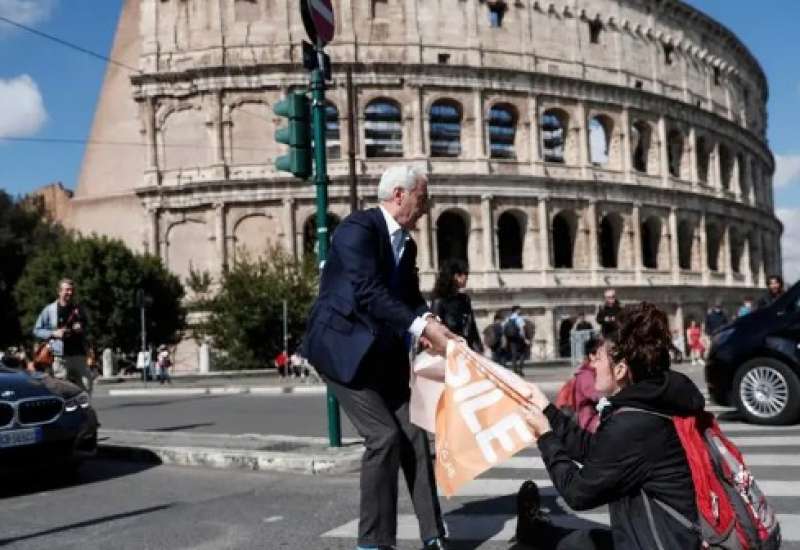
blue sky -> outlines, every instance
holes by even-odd
[[[727,26],[739,36],[762,64],[770,83],[769,116],[769,142],[778,162],[775,183],[776,208],[786,227],[784,245],[787,273],[792,279],[800,275],[800,132],[800,41],[796,24],[800,19],[800,0],[771,0],[759,4],[750,0],[688,0],[694,5]],[[12,136],[85,140],[88,136],[105,66],[104,62],[11,27],[0,20],[0,136]],[[123,0],[0,0],[0,15],[15,20],[109,56],[118,15]],[[13,194],[21,194],[52,181],[62,181],[68,187],[74,187],[83,154],[83,145],[56,143],[27,143],[0,141],[0,187]]]

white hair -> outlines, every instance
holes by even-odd
[[[378,187],[377,196],[380,201],[384,201],[390,199],[395,189],[399,187],[412,192],[420,178],[426,178],[426,174],[418,169],[408,165],[399,165],[388,168],[383,174]]]

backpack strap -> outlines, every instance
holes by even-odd
[[[640,408],[627,406],[623,406],[615,410],[614,413],[635,412],[643,413],[652,415],[667,419],[672,421],[672,417],[666,414],[648,410]]]
[[[640,491],[651,531],[658,550],[667,550],[661,541],[658,531],[656,527],[652,510],[649,499],[645,492],[643,488]]]

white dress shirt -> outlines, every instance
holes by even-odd
[[[403,229],[388,211],[383,206],[379,206],[385,220],[389,234],[390,246],[393,252],[395,261],[395,265],[398,265],[406,248],[406,244],[410,237],[407,231]],[[428,318],[433,315],[429,312],[416,318],[412,323],[408,330],[416,338],[420,337],[427,323]]]

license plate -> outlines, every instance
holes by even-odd
[[[11,430],[0,432],[0,447],[4,448],[34,444],[39,441],[40,428],[31,428],[29,429],[25,429]]]

